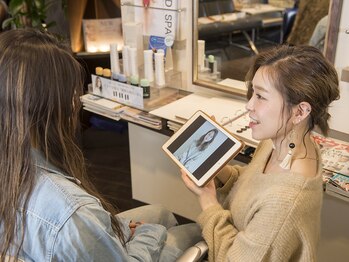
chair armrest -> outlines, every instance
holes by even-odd
[[[208,247],[205,241],[200,241],[193,246],[187,249],[176,261],[179,262],[193,262],[200,261],[206,256],[208,249]]]

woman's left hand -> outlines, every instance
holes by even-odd
[[[187,175],[183,169],[181,169],[181,173],[182,179],[188,189],[198,196],[199,200],[202,210],[204,210],[208,208],[213,205],[218,204],[218,201],[216,195],[216,188],[213,179],[203,187],[198,187]]]
[[[131,231],[131,237],[133,236],[137,227],[145,223],[143,222],[134,222],[131,220],[129,224],[129,227]]]

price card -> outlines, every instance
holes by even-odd
[[[109,99],[114,100],[123,104],[142,109],[144,108],[143,95],[143,89],[140,87],[134,86],[116,81],[99,76],[95,75],[91,75],[92,80],[93,94],[101,96]]]

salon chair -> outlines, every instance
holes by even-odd
[[[298,9],[297,7],[293,7],[295,8],[286,9],[284,16],[284,42],[286,42],[287,38],[291,31],[298,11]]]
[[[207,258],[208,247],[205,241],[200,241],[192,247],[189,248],[182,254],[183,255],[176,260],[178,262],[188,262],[205,261],[203,260]]]

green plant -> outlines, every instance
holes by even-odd
[[[47,17],[47,11],[50,6],[57,0],[12,0],[9,2],[8,11],[11,16],[2,23],[2,28],[9,28],[7,27],[15,28],[19,28],[32,27],[42,29],[46,29],[56,24],[54,21],[45,24]],[[60,0],[63,9],[66,10],[67,0]]]

